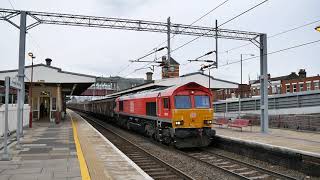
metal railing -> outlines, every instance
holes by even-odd
[[[317,106],[320,106],[320,90],[315,90],[313,91],[302,92],[292,93],[286,94],[272,95],[268,97],[269,99],[269,109],[278,109],[297,108]],[[239,103],[238,99],[234,100],[230,100],[218,102],[213,102],[215,112],[217,113],[232,112],[239,111]],[[240,108],[241,111],[251,111],[260,110],[260,97],[252,97],[254,98],[249,98],[241,99]],[[320,114],[320,109],[319,112]]]

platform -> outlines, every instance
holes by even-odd
[[[9,145],[9,151],[12,161],[0,161],[0,180],[59,180],[66,179],[70,180],[111,179],[152,179],[132,161],[119,150],[108,140],[77,114],[69,110],[65,120],[58,124],[47,122],[33,122],[33,128],[24,131],[24,136],[21,140],[22,150],[16,150],[16,141]]]
[[[290,151],[308,155],[313,156],[320,158],[320,133],[312,132],[306,132],[290,130],[280,129],[272,129],[270,128],[268,133],[260,133],[260,127],[254,126],[252,128],[252,132],[250,127],[244,128],[242,132],[238,129],[232,128],[234,129],[228,128],[222,128],[215,126],[214,128],[218,137],[222,137],[222,138],[245,142],[247,143],[256,144],[264,146],[274,147]]]
[[[89,172],[91,179],[153,179],[148,175],[139,167],[119,150],[107,139],[99,132],[95,129],[86,121],[82,117],[70,110],[68,110],[69,117],[71,117],[78,132],[78,137],[81,147]]]
[[[80,170],[74,140],[71,122],[66,120],[59,124],[54,124],[47,122],[34,122],[34,125],[32,129],[28,129],[24,131],[24,136],[21,140],[22,150],[16,150],[16,141],[9,145],[9,152],[12,158],[12,161],[0,161],[0,180],[8,180],[6,179],[14,180],[38,180],[45,179],[43,180],[56,179],[69,179],[80,180],[81,178]]]

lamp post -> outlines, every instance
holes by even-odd
[[[30,53],[29,51],[28,55],[31,59],[32,60],[31,71],[31,79],[29,89],[29,97],[30,107],[29,122],[29,128],[32,128],[33,114],[33,99],[32,95],[33,81],[33,60],[36,58],[31,51]]]
[[[241,73],[241,79],[239,89],[238,93],[239,92],[238,98],[239,102],[238,118],[240,118],[241,106],[241,102],[242,90],[241,86],[242,87],[243,80],[242,79],[242,75],[243,67],[242,62],[243,60],[243,56],[247,55],[250,56],[256,56],[253,54],[240,54],[241,60],[240,59],[241,68],[240,66],[241,70],[240,69]]]

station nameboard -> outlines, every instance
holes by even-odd
[[[10,78],[10,86],[17,89],[22,89],[22,85],[20,81],[19,82],[18,78],[14,77],[12,78]]]

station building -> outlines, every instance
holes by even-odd
[[[76,73],[64,71],[60,68],[51,66],[51,59],[46,59],[46,64],[36,64],[32,66],[25,66],[25,82],[26,98],[25,104],[29,104],[32,108],[33,120],[40,120],[56,122],[60,120],[64,115],[66,108],[65,104],[67,96],[80,95],[89,87],[96,82],[96,77],[94,76]],[[4,86],[4,80],[6,76],[12,77],[16,77],[18,73],[17,69],[12,70],[6,70],[0,71],[0,85]],[[10,89],[11,97],[11,103],[15,103],[16,101],[15,91]],[[1,100],[0,104],[4,102],[4,88],[1,88],[0,94],[1,96]],[[30,77],[33,70],[33,78]],[[31,104],[31,96],[32,94],[32,107]],[[31,84],[31,80],[32,78],[32,87]]]

